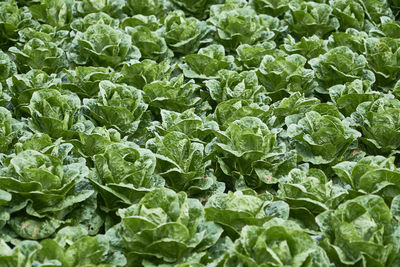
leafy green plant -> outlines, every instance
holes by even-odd
[[[107,14],[113,15],[117,15],[118,13],[122,12],[122,9],[125,5],[124,1],[120,0],[115,1],[105,0],[84,0],[76,3],[78,12],[84,15],[89,14],[91,14],[99,12],[103,12]]]
[[[1,38],[0,45],[2,49],[14,43],[18,40],[18,31],[26,27],[32,26],[36,23],[32,20],[32,15],[28,12],[26,7],[20,9],[15,1],[2,1],[0,4],[0,34]]]
[[[365,57],[354,52],[346,46],[340,46],[332,49],[317,58],[312,59],[309,63],[315,71],[316,78],[322,83],[322,86],[331,86],[337,84],[354,81],[353,80],[362,78],[366,80],[375,81],[374,73],[365,69],[367,62]]]
[[[100,24],[94,24],[88,27],[85,32],[78,32],[75,37],[71,47],[71,50],[68,57],[77,64],[84,64],[88,62],[96,66],[101,66],[105,67],[109,66],[113,67],[117,66],[124,61],[127,61],[131,59],[139,59],[141,56],[139,49],[132,45],[131,37],[126,33],[119,29],[114,28],[108,25],[99,23]],[[98,35],[103,36],[103,38],[99,38]]]
[[[150,59],[160,61],[165,58],[169,56],[170,52],[164,38],[158,32],[154,32],[145,26],[141,26],[131,27],[126,27],[125,30],[132,38],[132,44],[137,47],[140,51],[142,58],[146,59]]]
[[[81,104],[79,97],[72,93],[67,93],[63,94],[55,89],[42,89],[33,93],[28,106],[29,111],[32,118],[31,123],[31,127],[35,130],[46,133],[53,137],[65,137],[67,138],[73,135],[73,125],[78,121],[78,115],[77,113]]]
[[[266,89],[274,100],[279,98],[279,97],[288,95],[288,92],[301,92],[309,95],[316,86],[314,79],[314,73],[309,69],[303,68],[307,61],[305,58],[297,54],[292,55],[272,56],[266,55],[261,62],[261,63],[257,72],[258,79],[260,82]]]
[[[375,99],[379,98],[379,92],[373,91],[371,88],[371,82],[367,80],[357,80],[343,84],[334,86],[329,89],[329,93],[332,101],[334,101],[337,106],[345,116],[350,116],[357,108],[361,103],[375,100]]]
[[[177,263],[189,253],[200,254],[199,257],[203,256],[203,251],[213,245],[218,239],[222,232],[222,229],[212,222],[205,222],[203,217],[204,211],[201,203],[197,200],[188,198],[184,192],[177,193],[168,189],[155,189],[144,196],[140,202],[126,209],[122,209],[117,212],[122,216],[121,229],[126,235],[123,241],[128,252],[128,256],[132,262],[140,264],[141,260],[146,259],[157,262],[160,259],[170,263]]]
[[[224,47],[220,45],[213,44],[199,50],[197,54],[192,54],[185,56],[183,60],[186,64],[180,66],[183,70],[184,75],[189,78],[200,78],[204,79],[211,78],[215,77],[218,71],[224,69],[229,69],[230,63],[230,58],[225,56],[225,51]]]
[[[242,238],[237,240],[233,249],[227,253],[222,262],[226,266],[235,266],[239,263],[249,266],[255,266],[260,265],[269,266],[282,266],[286,265],[291,266],[301,266],[307,263],[312,265],[317,264],[320,266],[329,266],[329,261],[326,255],[322,249],[316,245],[315,241],[302,230],[299,226],[294,223],[290,223],[276,218],[264,224],[264,227],[252,226],[245,226],[242,231]]]
[[[67,61],[66,56],[64,51],[54,43],[46,40],[42,40],[38,38],[34,38],[25,43],[24,46],[20,49],[16,47],[12,47],[8,50],[15,55],[19,70],[24,72],[28,71],[32,69],[41,69],[49,73],[56,72],[65,67],[67,67]]]
[[[399,173],[397,168],[394,163],[394,157],[388,158],[380,156],[369,156],[364,158],[363,158],[357,162],[349,162],[345,161],[333,166],[333,169],[339,178],[346,183],[352,186],[353,189],[363,193],[376,193],[387,199],[391,199],[397,195],[399,183]]]
[[[3,81],[9,77],[15,74],[16,74],[16,67],[15,63],[11,60],[10,56],[5,53],[1,51],[0,52],[0,80]]]
[[[140,1],[134,0],[130,0],[126,1],[126,7],[129,13],[133,14],[131,15],[137,14],[141,14],[146,16],[151,15],[160,15],[164,13],[164,1],[162,0],[138,0]]]
[[[55,153],[47,154],[34,150],[26,149],[16,155],[0,172],[0,180],[1,188],[11,193],[13,197],[9,209],[11,213],[25,208],[25,213],[13,216],[8,223],[10,226],[20,237],[30,239],[40,239],[48,237],[53,234],[62,223],[62,219],[71,211],[72,206],[85,200],[93,194],[94,190],[81,189],[74,187],[90,172],[83,161],[73,162],[63,166],[63,154],[57,155]],[[68,153],[71,149],[72,144],[66,144],[59,147],[60,150],[63,149]]]
[[[67,27],[71,22],[72,18],[73,0],[39,0],[40,4],[35,4],[30,6],[29,10],[34,18],[39,21],[49,24],[49,25],[61,28]]]
[[[66,74],[66,78],[62,85],[63,89],[68,90],[75,93],[79,96],[84,98],[88,98],[96,96],[100,90],[99,85],[100,81],[108,80],[112,81],[116,79],[116,73],[111,70],[111,68],[97,67],[91,67],[79,66],[72,70],[65,70]]]
[[[215,5],[211,7],[210,22],[217,28],[217,41],[222,44],[228,49],[234,50],[241,44],[253,44],[262,39],[265,40],[271,39],[276,35],[269,29],[274,23],[274,18],[263,15],[257,15],[255,11],[248,6],[246,6],[242,3],[235,3],[235,1],[227,1],[226,5]]]
[[[328,180],[324,172],[318,169],[310,169],[306,170],[294,169],[285,177],[280,182],[280,189],[278,196],[288,203],[292,210],[307,210],[311,214],[317,215],[331,208],[335,208],[346,198],[348,194],[346,190],[340,187]]]
[[[168,14],[164,20],[165,29],[165,33],[163,35],[167,44],[174,52],[184,54],[196,53],[200,45],[210,41],[211,39],[205,40],[206,35],[208,34],[211,29],[204,21],[199,21],[194,18],[186,18],[183,12],[176,11]]]
[[[293,32],[295,34],[298,36],[308,36],[317,35],[322,37],[331,32],[339,28],[340,24],[338,20],[332,13],[332,7],[326,3],[312,2],[294,1],[294,3],[289,6],[289,12],[285,13],[285,18]]]
[[[327,238],[322,244],[326,249],[329,256],[335,264],[342,264],[353,265],[359,262],[363,264],[375,264],[379,266],[394,266],[398,260],[398,236],[396,233],[398,230],[398,224],[391,218],[390,211],[383,199],[375,195],[366,195],[357,197],[342,204],[335,210],[329,210],[317,217],[317,221],[324,234]]]
[[[258,84],[258,80],[255,72],[248,71],[244,71],[239,73],[234,71],[226,70],[222,70],[218,72],[219,79],[212,79],[205,81],[205,85],[209,91],[211,98],[218,103],[226,101],[230,99],[246,99],[256,101],[263,97],[261,95],[266,93],[264,87]]]
[[[20,127],[17,124],[12,117],[11,112],[8,110],[0,106],[0,153],[4,153],[7,152],[10,146],[14,140],[17,136]]]
[[[24,110],[25,106],[29,105],[33,93],[39,90],[44,89],[58,89],[61,84],[61,80],[54,74],[50,74],[50,75],[45,72],[40,70],[35,69],[21,74],[16,74],[6,80],[7,86],[9,93],[12,97],[11,102],[20,110]]]
[[[84,228],[78,227],[65,227],[58,232],[55,240],[51,239],[46,239],[40,242],[26,241],[22,242],[12,249],[8,245],[3,242],[0,247],[1,247],[0,259],[7,264],[16,265],[24,264],[41,265],[48,265],[79,266],[95,265],[108,266],[123,266],[127,263],[125,257],[119,253],[110,251],[110,240],[103,235],[99,235],[95,237],[87,236],[87,232]]]
[[[282,15],[289,9],[289,5],[290,1],[286,0],[256,0],[254,1],[256,8],[256,10],[262,13],[268,14],[272,16],[276,16],[277,17]]]
[[[357,108],[357,113],[354,115],[355,119],[361,123],[360,127],[363,133],[361,140],[365,145],[375,153],[381,153],[386,154],[390,153],[394,150],[398,149],[400,145],[399,140],[399,128],[397,116],[399,115],[396,108],[400,105],[400,101],[396,99],[386,98],[379,98],[378,100],[362,103]]]
[[[142,92],[133,87],[119,84],[115,84],[109,81],[101,81],[99,84],[99,92],[96,98],[88,99],[84,99],[83,103],[88,111],[90,116],[99,123],[107,125],[107,127],[113,127],[125,133],[132,133],[136,131],[140,123],[140,119],[147,107],[147,106],[142,99]]]
[[[73,21],[72,21],[70,26],[74,31],[79,32],[85,32],[88,28],[94,24],[99,23],[107,25],[114,27],[116,27],[120,24],[118,20],[113,18],[106,13],[102,12],[97,12],[99,13],[90,13],[85,16],[85,17],[77,19]]]
[[[150,84],[154,81],[162,81],[169,80],[171,71],[173,71],[173,66],[169,65],[168,61],[163,61],[159,63],[149,59],[145,59],[141,61],[132,61],[128,64],[124,64],[119,74],[118,82],[127,83],[125,84],[131,85],[141,90],[146,84]]]
[[[180,74],[180,76],[173,78],[169,81],[156,81],[150,84],[145,85],[143,88],[145,95],[144,97],[147,103],[148,102],[150,107],[156,107],[161,108],[166,107],[171,110],[178,111],[183,111],[194,106],[199,103],[200,99],[195,93],[201,88],[192,81],[184,83],[184,76]]]
[[[129,143],[125,144],[117,143],[110,144],[104,148],[104,151],[99,151],[93,158],[96,173],[91,177],[91,181],[103,197],[106,209],[115,209],[124,205],[129,205],[135,202],[139,199],[152,188],[163,185],[163,181],[152,176],[155,168],[156,159],[151,151],[139,148],[133,144]]]
[[[208,153],[215,156],[214,162],[218,168],[221,176],[230,178],[225,181],[230,187],[240,187],[244,180],[248,186],[252,188],[261,187],[266,184],[273,184],[277,182],[276,177],[283,174],[287,171],[285,164],[291,166],[294,162],[293,154],[287,154],[278,147],[275,146],[276,140],[276,134],[270,131],[267,125],[258,118],[247,116],[237,120],[233,121],[225,131],[215,131],[216,137],[207,147]]]
[[[236,239],[240,234],[242,228],[247,225],[255,225],[260,226],[269,219],[265,212],[265,207],[267,206],[268,202],[261,197],[256,195],[254,191],[248,190],[246,191],[240,191],[217,194],[213,195],[208,201],[205,206],[205,217],[207,220],[215,222],[221,225],[229,236]]]
[[[288,136],[293,138],[298,141],[296,144],[296,148],[303,161],[310,162],[314,164],[326,164],[338,159],[343,155],[348,147],[360,134],[356,131],[350,128],[348,124],[344,124],[339,118],[329,115],[322,115],[315,111],[310,111],[304,114],[304,118],[300,119],[297,124],[290,124],[288,128]]]

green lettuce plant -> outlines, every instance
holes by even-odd
[[[217,223],[223,227],[226,233],[234,239],[240,236],[240,233],[245,225],[254,225],[261,226],[270,219],[265,212],[265,209],[269,202],[261,196],[258,196],[253,190],[246,190],[244,191],[240,191],[215,194],[209,198],[205,206],[205,217],[208,221],[212,221]]]
[[[316,86],[314,79],[314,74],[312,70],[305,68],[307,61],[305,57],[297,54],[290,55],[275,56],[265,55],[257,71],[257,76],[259,81],[266,89],[271,97],[271,98],[276,99],[289,94],[287,93],[297,92],[301,92],[309,95]]]
[[[98,23],[108,25],[114,28],[118,28],[119,24],[119,20],[115,19],[106,13],[102,12],[97,12],[99,13],[92,13],[88,14],[82,18],[77,19],[71,22],[70,28],[75,31],[78,32],[84,32],[91,26]]]
[[[133,205],[125,209],[120,209],[118,212],[122,219],[120,231],[119,233],[124,235],[122,242],[125,251],[127,251],[128,259],[132,264],[143,264],[148,261],[156,264],[162,260],[169,264],[178,263],[186,257],[191,256],[198,255],[198,258],[206,257],[205,250],[215,244],[222,233],[222,229],[213,222],[206,222],[204,219],[204,210],[200,202],[195,199],[188,198],[184,192],[177,193],[172,190],[163,188],[164,189],[155,189],[144,196],[139,203]]]
[[[382,198],[376,195],[365,195],[347,201],[334,210],[330,210],[323,213],[317,217],[317,221],[325,238],[321,245],[324,248],[334,264],[353,265],[357,264],[383,266],[395,266],[398,261],[399,240],[398,231],[399,231],[397,222],[390,216],[390,210]]]
[[[40,239],[48,237],[54,233],[62,224],[64,219],[75,205],[89,198],[94,192],[93,190],[77,187],[89,173],[88,169],[85,165],[85,161],[80,160],[64,165],[63,161],[66,155],[72,149],[72,144],[65,144],[57,147],[46,154],[35,150],[29,149],[23,150],[10,160],[8,164],[0,172],[0,180],[1,188],[12,195],[12,200],[6,210],[13,212],[19,211],[19,214],[14,215],[7,223],[19,237],[30,239]],[[59,153],[64,150],[66,153]],[[22,214],[20,210],[25,210]]]
[[[221,45],[213,44],[199,50],[197,54],[192,54],[185,56],[183,60],[186,64],[179,65],[182,69],[185,76],[189,78],[194,78],[207,79],[216,77],[219,70],[225,69],[229,69],[232,60],[229,56],[225,56],[225,48]]]
[[[50,75],[43,71],[34,69],[22,74],[16,74],[6,80],[7,90],[12,98],[11,101],[14,105],[18,111],[25,112],[25,106],[29,105],[33,93],[39,90],[44,89],[58,89],[61,84],[61,80],[54,74],[50,74]]]
[[[155,169],[156,159],[155,155],[149,150],[139,148],[135,144],[131,143],[111,143],[107,146],[103,147],[104,151],[99,151],[93,157],[94,164],[96,171],[90,180],[98,190],[103,199],[105,208],[107,210],[117,209],[118,207],[127,206],[139,200],[147,192],[155,187],[159,187],[163,185],[163,180],[152,175]],[[86,141],[89,141],[86,136]],[[93,138],[99,138],[95,136]]]
[[[99,85],[100,82],[106,80],[114,81],[116,78],[116,74],[111,68],[97,67],[89,67],[79,66],[72,70],[65,70],[66,76],[62,86],[63,89],[68,90],[75,93],[79,96],[83,98],[88,98],[96,96],[100,90]]]
[[[161,33],[152,31],[145,26],[140,25],[135,27],[126,27],[125,30],[130,36],[132,40],[132,44],[138,48],[140,52],[143,59],[151,59],[159,62],[164,59],[171,56],[171,53],[164,38],[161,35]]]
[[[104,124],[108,127],[113,127],[124,133],[132,133],[136,131],[139,126],[141,117],[147,108],[147,104],[144,103],[142,97],[142,92],[135,88],[134,87],[121,84],[116,84],[109,81],[101,81],[99,84],[99,91],[96,98],[86,99],[83,102],[85,110],[87,110],[89,116],[99,123]]]
[[[117,15],[122,12],[122,9],[125,5],[125,1],[119,0],[115,1],[105,0],[81,0],[76,3],[76,8],[79,13],[83,15],[96,13],[99,12],[103,12],[107,14],[113,15]]]
[[[0,47],[3,49],[16,42],[19,36],[18,31],[26,27],[30,27],[38,23],[32,20],[32,16],[26,7],[19,8],[15,1],[2,1],[0,4]]]
[[[285,19],[289,25],[290,29],[298,36],[311,36],[315,34],[320,37],[324,37],[329,33],[338,29],[340,24],[337,18],[333,15],[331,6],[325,3],[306,1],[295,1],[289,4],[289,11],[285,15]]]
[[[295,223],[277,218],[265,223],[262,227],[258,226],[252,226],[248,225],[244,227],[241,232],[242,237],[236,241],[233,248],[227,252],[222,261],[220,266],[236,266],[240,264],[247,266],[302,266],[305,264],[323,266],[330,266],[330,262],[326,254],[316,243],[312,238],[304,232],[302,228]]]
[[[140,1],[134,0],[127,0],[125,4],[128,15],[129,14],[133,15],[137,14],[141,14],[146,16],[153,15],[160,16],[165,13],[164,2],[164,0],[138,0]]]
[[[131,36],[121,30],[102,23],[90,25],[84,32],[78,32],[75,37],[68,55],[70,60],[79,65],[89,63],[95,66],[109,67],[115,67],[125,61],[128,61],[132,59],[139,59],[141,56],[139,49],[135,46],[132,45],[132,41]]]
[[[204,17],[206,17],[210,11],[209,12],[210,5],[214,3],[216,1],[214,0],[202,0],[198,1],[190,0],[171,0],[170,2],[175,6],[180,9],[181,9],[187,13],[187,15],[193,16],[204,19]]]
[[[394,162],[395,158],[393,157],[387,158],[380,156],[368,156],[356,162],[343,161],[332,167],[338,177],[344,182],[350,185],[355,190],[363,194],[371,193],[372,194],[378,194],[386,199],[390,200],[398,194],[399,189],[400,175],[399,171]]]
[[[345,116],[350,116],[357,108],[361,103],[375,100],[380,97],[380,93],[371,89],[371,82],[367,80],[357,80],[341,85],[337,85],[332,87],[328,89],[331,99],[337,106]]]
[[[24,241],[11,249],[3,240],[0,246],[0,258],[2,262],[11,265],[20,266],[24,264],[33,266],[38,265],[51,265],[55,266],[59,265],[68,266],[86,266],[90,265],[105,266],[123,266],[127,263],[125,257],[119,253],[114,252],[110,250],[110,240],[102,234],[95,237],[87,236],[88,232],[84,228],[78,227],[65,227],[58,232],[55,239],[46,239],[40,242],[32,241]]]
[[[72,93],[62,93],[55,89],[43,89],[34,92],[27,107],[32,118],[30,122],[32,129],[49,134],[53,137],[63,137],[68,138],[74,136],[74,125],[79,119],[78,112],[81,106],[81,102],[78,96]]]
[[[356,1],[349,3],[343,0],[333,0],[333,13],[339,21],[340,25],[340,29],[343,30],[350,28],[361,30],[363,29],[365,22],[365,15],[362,4]]]
[[[272,41],[269,42],[265,42],[255,45],[243,44],[238,46],[236,50],[237,55],[235,59],[235,64],[242,67],[244,71],[245,70],[255,70],[259,67],[264,56],[268,54],[285,54],[279,50],[275,50],[276,46],[276,43]]]
[[[204,82],[206,86],[209,91],[211,98],[218,103],[220,103],[230,99],[238,98],[239,99],[246,99],[256,101],[262,98],[262,95],[265,94],[265,88],[259,84],[256,73],[249,71],[244,71],[239,73],[234,71],[226,70],[222,70],[218,72],[219,79],[211,79]]]
[[[57,72],[63,68],[68,66],[65,52],[55,43],[44,40],[37,38],[33,38],[26,43],[20,48],[14,47],[10,47],[9,50],[16,58],[16,63],[17,61],[19,71],[23,71],[26,72],[33,69],[39,69],[43,70],[48,73]]]
[[[168,186],[174,190],[179,191],[189,187],[192,182],[204,178],[207,162],[204,153],[204,144],[193,142],[184,134],[179,132],[170,132],[161,137],[157,136],[154,141],[155,145],[148,144],[149,147],[156,145],[155,151],[155,155],[157,159],[157,166],[156,170],[158,174],[166,180]]]
[[[349,127],[349,123],[343,122],[338,118],[330,115],[322,115],[315,111],[308,111],[295,125],[295,123],[288,125],[288,136],[297,140],[296,145],[296,150],[301,157],[302,161],[309,162],[315,164],[326,164],[331,163],[341,158],[350,144],[360,136],[360,133]]]
[[[272,30],[275,23],[276,25],[276,18],[270,17],[266,15],[257,15],[254,10],[240,1],[228,1],[223,5],[213,5],[210,10],[211,13],[209,21],[216,27],[216,40],[223,45],[228,50],[234,50],[241,44],[254,44],[262,40],[264,41],[275,38],[275,34]]]
[[[31,5],[28,10],[32,13],[32,17],[41,22],[43,22],[55,27],[64,28],[68,27],[72,20],[73,7],[74,1],[72,0],[40,0],[38,4]]]
[[[379,23],[381,17],[384,16],[393,17],[393,15],[392,11],[389,7],[389,5],[388,1],[381,1],[372,0],[364,2],[360,1],[356,1],[362,5],[365,13],[373,23]]]
[[[309,63],[314,71],[317,79],[321,83],[321,87],[331,86],[352,81],[356,79],[364,79],[373,82],[375,81],[375,77],[374,73],[367,69],[366,70],[367,62],[365,57],[354,52],[349,48],[345,46],[339,46],[341,47],[336,47],[330,50],[326,53],[309,61]],[[319,90],[326,91],[323,88]]]
[[[321,54],[325,54],[328,50],[328,43],[326,40],[322,39],[315,35],[308,37],[303,36],[300,40],[296,40],[293,36],[289,35],[284,39],[284,42],[280,48],[285,51],[289,54],[298,54],[308,59],[309,60],[317,57],[321,55]],[[331,37],[332,36],[336,33],[332,33]]]
[[[169,65],[168,61],[163,61],[159,63],[149,59],[145,59],[141,61],[132,61],[128,64],[124,64],[120,72],[119,73],[118,82],[125,83],[135,87],[141,89],[147,84],[149,84],[155,81],[160,81],[169,80],[171,71],[172,73],[174,66]]]
[[[255,3],[256,11],[257,11],[263,14],[267,14],[272,16],[279,17],[283,15],[288,9],[289,11],[289,5],[291,1],[285,0],[255,0],[254,3]]]
[[[399,46],[392,39],[388,38],[383,38],[379,39],[375,38],[368,38],[365,42],[366,53],[366,57],[368,64],[369,68],[373,70],[376,75],[376,81],[379,86],[384,88],[391,85],[395,81],[399,80],[398,71],[398,63],[400,54]]]
[[[292,169],[289,174],[281,178],[279,182],[279,189],[277,193],[277,198],[285,202],[288,207],[288,211],[291,219],[296,221],[303,229],[307,229],[307,231],[318,231],[319,228],[316,222],[316,216],[330,209],[335,209],[340,204],[347,199],[352,192],[328,179],[324,172],[322,170],[310,168],[308,166],[301,169]]]
[[[189,108],[193,107],[199,103],[201,99],[196,93],[201,88],[195,84],[193,80],[189,81],[185,83],[183,74],[179,76],[174,78],[169,81],[156,81],[152,83],[148,84],[143,87],[144,94],[144,98],[150,107],[165,108],[175,111],[183,111]]]
[[[7,152],[14,140],[17,136],[21,126],[17,124],[15,120],[12,117],[12,115],[10,111],[2,107],[0,107],[0,153],[4,153]]]
[[[162,34],[165,40],[170,49],[176,53],[187,54],[196,53],[200,45],[210,41],[210,39],[205,39],[206,35],[210,32],[211,28],[204,21],[200,21],[194,18],[186,18],[183,12],[176,11],[168,14],[164,20],[165,29],[165,33]]]
[[[206,146],[207,153],[215,158],[213,162],[217,167],[218,173],[227,185],[231,188],[239,188],[245,184],[251,188],[263,187],[267,184],[273,184],[277,182],[277,177],[287,172],[294,163],[295,157],[295,153],[286,153],[283,147],[276,146],[276,133],[272,132],[265,123],[262,122],[259,118],[247,116],[230,123],[229,127],[224,131],[215,131],[216,138]]]
[[[399,100],[391,98],[380,98],[374,101],[365,102],[359,105],[356,112],[353,117],[362,132],[363,136],[359,139],[366,145],[368,149],[375,153],[389,154],[400,147],[399,138],[399,124],[398,115],[399,117],[398,109],[400,104]]]
[[[2,82],[6,80],[9,77],[13,75],[17,72],[15,63],[12,61],[9,55],[1,51],[0,52],[0,81]]]
[[[231,123],[244,117],[255,117],[260,119],[263,121],[268,121],[271,115],[271,111],[268,105],[265,105],[265,102],[270,102],[269,98],[266,97],[261,99],[264,101],[261,103],[254,103],[253,101],[238,99],[236,98],[228,100],[218,104],[215,108],[215,111],[212,116],[208,117],[209,120],[213,120],[217,125],[216,127],[213,127],[213,129],[218,130],[225,130],[229,127]]]
[[[366,32],[357,30],[353,28],[349,28],[345,30],[347,31],[341,32],[336,32],[332,33],[329,44],[332,48],[335,47],[345,46],[349,48],[353,51],[361,54],[365,53],[365,44],[367,37],[368,39],[368,35]]]

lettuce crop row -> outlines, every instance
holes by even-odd
[[[0,6],[0,267],[90,266],[271,267],[331,267],[335,266],[400,267],[400,0],[394,0],[96,0],[1,0]]]

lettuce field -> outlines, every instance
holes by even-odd
[[[14,0],[0,0],[0,267],[109,267],[113,266],[244,267],[400,267],[400,0]]]

